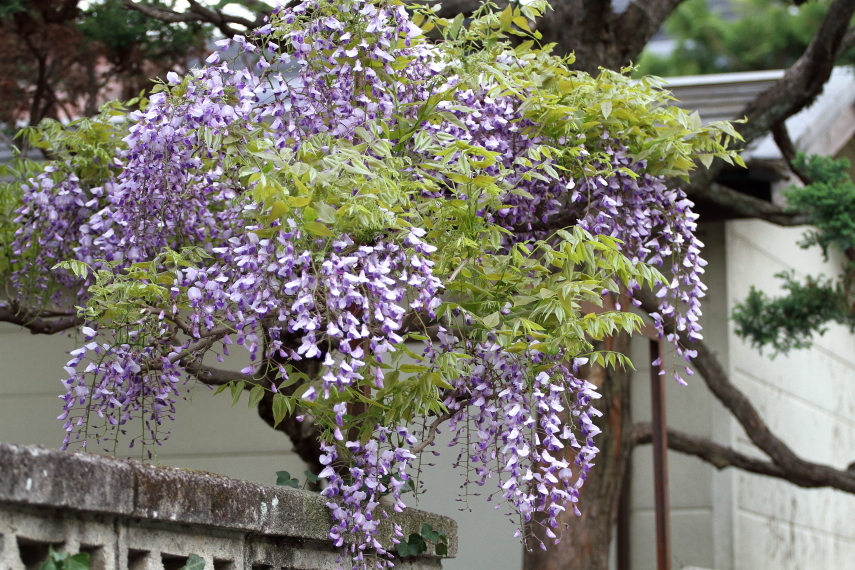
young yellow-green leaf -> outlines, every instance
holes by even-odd
[[[319,222],[314,221],[310,221],[305,223],[303,227],[307,231],[312,234],[317,236],[332,237],[336,237],[336,235],[325,225]]]
[[[494,328],[500,324],[501,318],[501,314],[497,311],[483,318],[482,320],[485,326],[489,328]]]
[[[301,196],[290,196],[286,197],[288,204],[292,207],[297,208],[301,208],[307,206],[312,200],[310,196],[303,195]]]

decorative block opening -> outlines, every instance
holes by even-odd
[[[185,566],[189,559],[189,556],[182,556],[163,553],[161,555],[161,560],[164,570],[180,570]]]
[[[215,558],[213,564],[214,570],[234,570],[235,566],[234,562],[230,560],[219,559]]]
[[[42,563],[46,561],[48,557],[50,547],[53,546],[55,550],[60,550],[64,543],[62,542],[49,542],[34,540],[22,537],[17,537],[17,542],[20,559],[26,570],[38,570]]]
[[[150,553],[149,551],[141,550],[129,549],[128,552],[127,564],[128,570],[145,570]]]
[[[263,564],[254,564],[251,566],[251,570],[273,570],[273,568],[271,565]]]
[[[99,545],[91,545],[81,544],[80,548],[80,552],[84,552],[90,554],[90,570],[106,570],[107,564],[105,549]]]

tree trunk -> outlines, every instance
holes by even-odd
[[[609,550],[613,527],[616,522],[621,491],[631,452],[630,382],[632,370],[606,370],[596,365],[591,370],[587,379],[599,387],[602,398],[596,401],[597,407],[603,414],[596,423],[603,432],[595,438],[600,451],[580,493],[579,508],[582,516],[576,516],[571,509],[561,514],[558,525],[564,528],[559,545],[553,545],[552,540],[546,537],[541,526],[535,523],[528,530],[547,545],[547,550],[541,550],[536,539],[530,541],[524,556],[524,570],[608,570]],[[628,354],[630,338],[622,333],[611,340],[611,349]]]

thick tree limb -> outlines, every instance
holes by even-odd
[[[684,332],[678,332],[680,341],[698,352],[692,362],[713,394],[730,412],[742,426],[750,440],[762,451],[771,458],[773,463],[786,473],[786,479],[816,483],[812,486],[827,486],[855,494],[855,473],[808,461],[801,458],[769,429],[749,399],[730,380],[723,366],[716,356],[703,341],[691,341]],[[650,292],[640,292],[634,296],[642,302],[642,308],[649,312],[658,311],[658,302]],[[674,332],[674,325],[667,325],[666,332]]]
[[[811,222],[811,214],[804,212],[790,212],[773,203],[750,196],[714,182],[709,182],[706,186],[696,187],[690,196],[694,199],[702,199],[727,208],[733,212],[746,217],[762,219],[781,226],[792,226],[808,224]]]
[[[668,448],[686,454],[695,456],[712,465],[720,470],[729,467],[734,467],[758,474],[787,479],[786,473],[778,466],[770,462],[751,457],[719,444],[705,438],[696,437],[673,429],[668,429]],[[632,427],[632,446],[652,443],[652,426],[648,423],[640,423]],[[800,485],[804,486],[817,486],[815,485]]]
[[[668,445],[669,449],[697,457],[720,470],[730,467],[741,469],[753,473],[781,479],[805,488],[833,487],[839,489],[838,485],[821,478],[802,478],[799,473],[791,472],[774,463],[755,458],[714,442],[708,439],[687,434],[673,429],[668,429]],[[633,426],[632,433],[632,445],[648,444],[652,442],[652,427],[647,422]],[[841,472],[842,476],[848,474],[855,482],[855,474],[850,471]]]
[[[626,62],[637,61],[644,47],[657,32],[670,14],[681,4],[684,0],[636,0],[628,5],[625,11],[615,17],[615,37],[619,44],[621,55]]]
[[[791,139],[785,123],[782,122],[775,125],[772,129],[772,134],[775,142],[785,159],[790,170],[801,180],[803,184],[808,185],[812,183],[810,177],[803,171],[795,166],[797,151],[794,144]]]
[[[78,317],[76,311],[67,312],[63,311],[40,311],[29,308],[23,308],[8,304],[0,304],[0,322],[6,322],[26,328],[33,334],[41,334],[50,335],[77,327],[83,323],[82,319]]]
[[[259,2],[254,3],[259,12],[255,20],[227,14],[220,10],[207,7],[194,0],[188,0],[190,8],[185,12],[179,12],[149,5],[131,0],[123,0],[123,4],[128,8],[139,12],[150,18],[169,23],[179,23],[200,22],[213,24],[227,37],[232,37],[243,32],[231,26],[235,25],[244,26],[243,33],[263,25],[265,17],[269,16],[270,9]]]
[[[848,30],[848,24],[855,12],[855,0],[835,0],[831,5],[817,33],[802,56],[785,73],[783,77],[759,95],[745,107],[743,114],[749,121],[735,126],[747,145],[772,129],[772,127],[810,105],[822,91],[825,84],[830,76]]]

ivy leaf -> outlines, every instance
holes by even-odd
[[[195,554],[191,554],[188,560],[184,566],[179,570],[205,570],[206,567],[205,560],[199,556]]]
[[[290,473],[287,471],[276,471],[277,478],[276,485],[283,486],[287,486],[295,488],[299,487],[299,480],[291,477]]]
[[[408,543],[408,550],[412,556],[417,556],[423,554],[426,550],[427,546],[424,539],[420,534],[413,533],[409,536]]]

